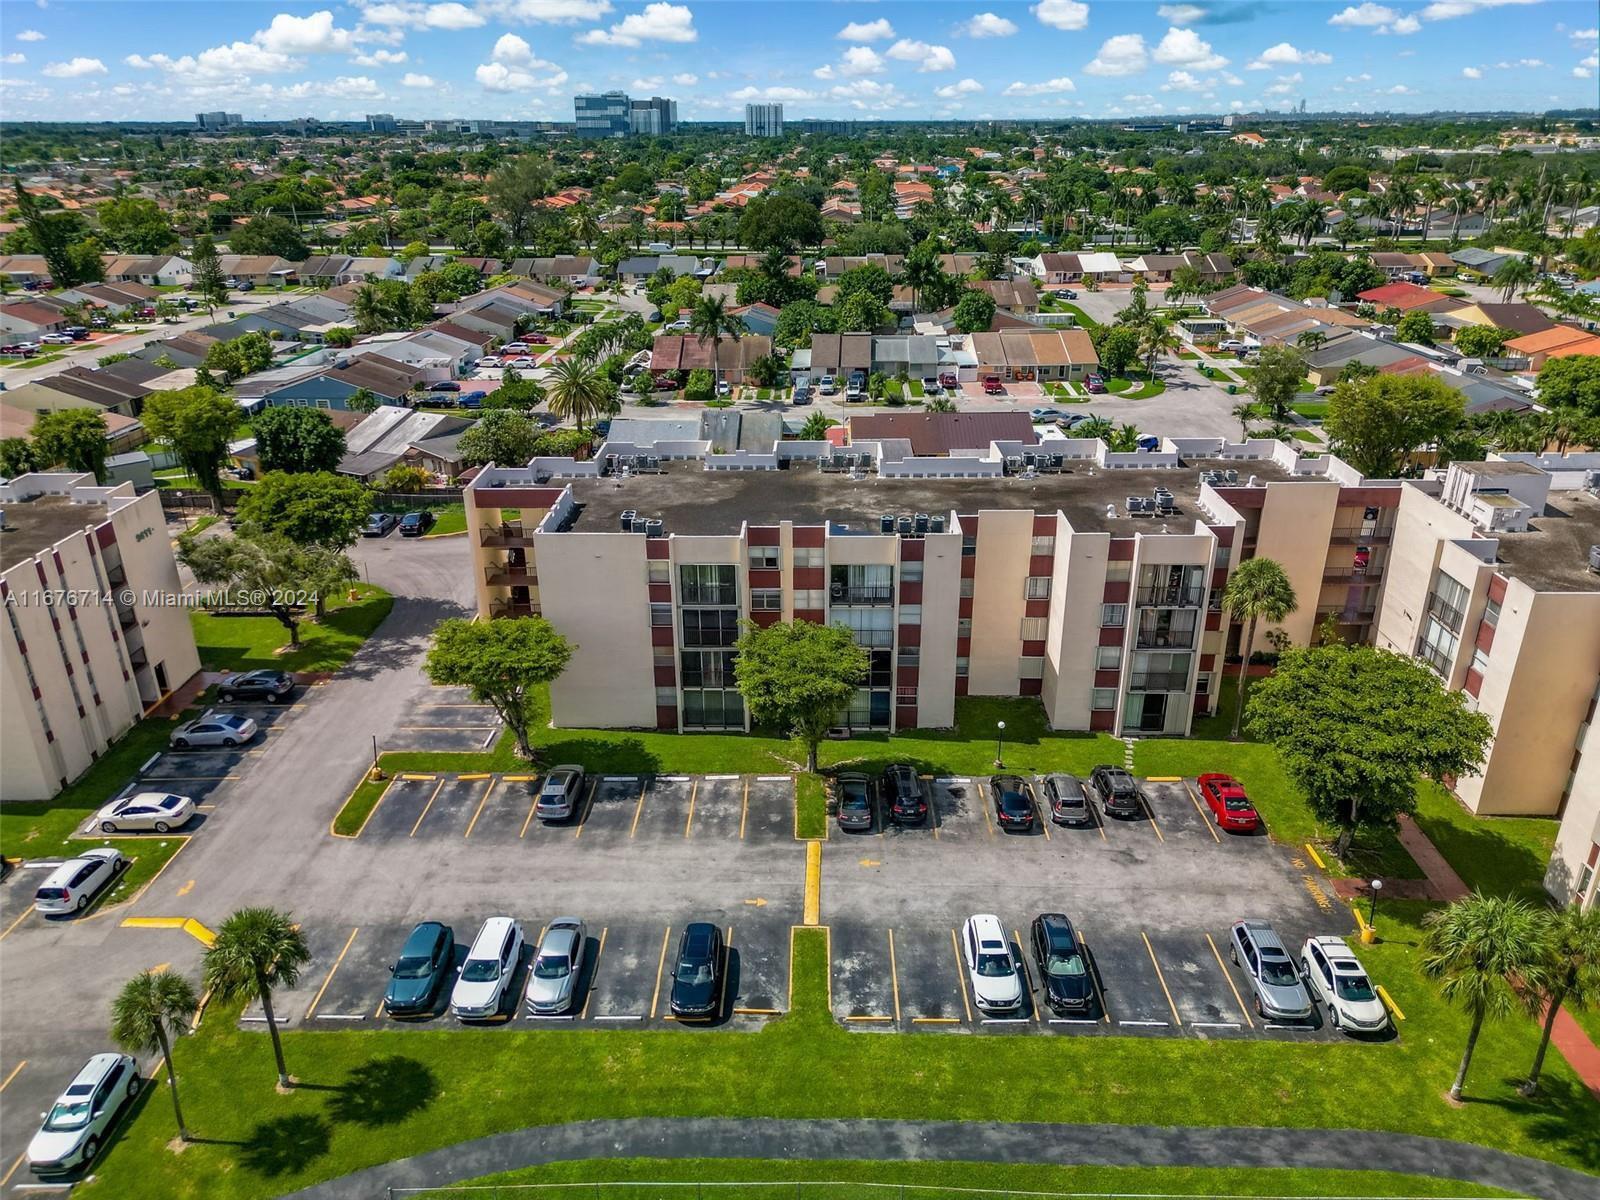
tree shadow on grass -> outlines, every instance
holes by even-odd
[[[329,1152],[331,1144],[331,1127],[323,1117],[312,1114],[296,1114],[269,1119],[259,1124],[251,1132],[240,1152],[240,1163],[246,1169],[267,1179],[296,1174]]]
[[[1600,1103],[1584,1084],[1562,1071],[1555,1061],[1560,1053],[1552,1049],[1536,1095],[1526,1098],[1516,1089],[1526,1080],[1524,1075],[1502,1078],[1495,1095],[1475,1096],[1470,1082],[1464,1099],[1466,1103],[1488,1105],[1510,1112],[1524,1122],[1535,1143],[1550,1150],[1559,1150],[1570,1156],[1580,1168],[1592,1172],[1600,1170],[1600,1139],[1595,1136]]]
[[[342,1085],[335,1087],[326,1112],[334,1122],[372,1128],[397,1124],[430,1105],[437,1097],[440,1090],[437,1078],[427,1066],[417,1060],[401,1055],[390,1055],[365,1062],[352,1070]]]

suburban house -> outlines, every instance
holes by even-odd
[[[398,259],[389,256],[357,257],[336,255],[312,257],[299,266],[297,273],[299,280],[306,283],[333,285],[364,282],[373,279],[399,279],[404,277],[404,270]]]
[[[650,368],[652,372],[661,373],[685,372],[697,369],[713,369],[714,343],[709,339],[680,335],[663,335],[656,338],[651,351]],[[759,334],[747,334],[736,340],[725,338],[715,346],[716,367],[720,378],[734,384],[747,383],[747,375],[757,360],[771,354],[772,344],[770,337]]]
[[[864,413],[851,415],[847,420],[851,443],[867,441],[906,440],[915,457],[948,457],[952,451],[986,449],[994,442],[1010,442],[1028,446],[1037,445],[1039,440],[1030,416],[1025,412],[1002,412],[912,413]]]
[[[58,309],[34,300],[21,300],[0,305],[0,332],[35,337],[42,334],[57,332],[69,324]]]
[[[1403,313],[1421,311],[1436,315],[1454,312],[1467,307],[1462,301],[1408,282],[1394,282],[1358,293],[1357,299],[1373,305],[1380,311],[1393,308]]]
[[[587,255],[562,255],[564,256],[520,258],[513,261],[507,269],[509,273],[521,275],[549,283],[565,283],[575,288],[592,286],[601,280],[601,267],[597,260]]]
[[[1088,332],[1081,329],[1013,330],[977,333],[970,336],[969,343],[977,358],[977,371],[980,376],[997,376],[1003,380],[1078,381],[1098,370],[1099,361]]]
[[[1203,302],[1208,314],[1232,331],[1254,337],[1265,343],[1293,345],[1305,333],[1319,333],[1330,339],[1346,329],[1368,327],[1372,322],[1352,312],[1293,300],[1285,296],[1246,285],[1237,285],[1205,296]],[[1186,321],[1179,326],[1186,331],[1215,332],[1208,327]]]
[[[170,338],[148,343],[143,347],[132,352],[134,357],[153,362],[164,357],[174,362],[178,367],[198,367],[202,365],[211,347],[222,339],[196,330],[183,332]]]
[[[296,281],[296,264],[277,256],[267,255],[238,255],[226,254],[219,257],[220,266],[226,278],[240,284],[247,282],[256,287],[273,287]]]
[[[632,283],[642,283],[660,269],[665,268],[676,277],[692,275],[702,279],[708,278],[717,271],[716,259],[702,259],[689,255],[662,254],[630,257],[619,263],[617,270],[619,280]]]
[[[1458,267],[1490,278],[1508,261],[1523,256],[1514,252],[1498,250],[1488,250],[1476,247],[1463,247],[1462,249],[1451,252],[1449,256]]]
[[[159,298],[159,293],[144,284],[124,282],[120,283],[91,283],[83,284],[57,292],[54,299],[118,313],[151,305]]]
[[[1100,282],[1123,281],[1127,278],[1128,272],[1114,253],[1103,251],[1067,254],[1045,253],[1036,256],[1030,263],[1032,273],[1047,285],[1067,284],[1090,279]]]
[[[347,453],[336,469],[338,473],[366,482],[375,480],[390,468],[407,461],[407,452],[415,444],[466,430],[472,424],[469,418],[413,410],[386,404],[378,408],[346,432]]]
[[[764,303],[757,303],[741,307],[732,308],[731,312],[743,322],[746,329],[752,333],[771,335],[775,330],[780,313],[779,309]]]
[[[1503,303],[1477,302],[1449,313],[1450,322],[1486,326],[1509,331],[1519,336],[1538,333],[1554,328],[1556,323],[1535,305],[1523,302]]]
[[[1600,336],[1559,323],[1547,329],[1513,338],[1506,343],[1507,356],[1527,360],[1527,369],[1537,372],[1549,359],[1577,355],[1600,355]]]
[[[843,379],[856,370],[871,371],[873,362],[873,335],[869,333],[812,334],[809,351],[797,351],[792,362],[794,372],[808,374],[814,379],[830,376]]]
[[[1033,284],[1026,280],[1001,281],[997,280],[985,280],[972,283],[969,287],[988,293],[995,301],[997,310],[1020,316],[1037,313],[1039,308],[1038,292]]]
[[[365,389],[385,404],[402,405],[408,394],[426,379],[426,372],[411,365],[393,361],[379,354],[370,354],[352,359],[340,358],[339,365],[319,370],[263,394],[263,398],[270,407],[286,406],[346,409],[349,398],[358,390]]]
[[[103,274],[107,282],[131,282],[154,286],[189,286],[193,277],[193,265],[186,259],[173,255],[152,256],[115,256],[105,263]]]
[[[20,286],[32,283],[39,283],[50,278],[49,267],[42,255],[26,254],[17,255],[0,255],[0,273],[6,276],[14,283]]]

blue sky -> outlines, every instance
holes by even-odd
[[[196,110],[229,109],[257,119],[311,115],[338,120],[381,110],[408,117],[453,116],[571,119],[573,92],[614,88],[677,97],[683,119],[730,119],[750,100],[783,100],[786,116],[931,117],[1090,116],[1286,108],[1305,97],[1311,110],[1527,109],[1595,105],[1600,94],[1596,0],[1362,0],[1352,3],[1270,0],[1163,4],[1086,0],[877,3],[777,0],[446,0],[357,0],[345,4],[198,0],[0,0],[0,112],[10,119],[191,119]]]

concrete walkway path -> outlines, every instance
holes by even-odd
[[[1357,1130],[1225,1128],[870,1120],[784,1120],[640,1118],[527,1128],[484,1138],[371,1168],[294,1193],[290,1200],[372,1200],[386,1189],[438,1187],[516,1168],[552,1163],[612,1158],[932,1161],[1104,1166],[1277,1167],[1384,1170],[1477,1183],[1548,1200],[1592,1200],[1600,1186],[1596,1177],[1548,1163],[1480,1146],[1416,1136]]]

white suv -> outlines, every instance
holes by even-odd
[[[1309,937],[1302,950],[1301,968],[1313,997],[1326,1006],[1330,1023],[1336,1028],[1354,1032],[1380,1032],[1388,1028],[1390,1019],[1386,1007],[1378,996],[1362,966],[1342,939],[1331,935]]]
[[[27,1155],[31,1171],[42,1179],[63,1175],[88,1166],[93,1161],[111,1126],[142,1086],[135,1058],[126,1054],[104,1053],[93,1056],[49,1109],[42,1126],[29,1143]]]
[[[962,929],[962,949],[975,1002],[984,1013],[1011,1013],[1020,1009],[1023,992],[1019,966],[1013,954],[1009,938],[998,916],[983,914],[969,917]]]
[[[498,1015],[504,995],[518,969],[524,939],[520,925],[511,917],[492,917],[485,922],[472,943],[452,991],[450,1006],[454,1016],[466,1020],[484,1020]]]

